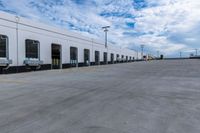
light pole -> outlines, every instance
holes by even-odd
[[[110,26],[106,26],[101,28],[104,30],[105,34],[105,48],[107,48],[107,40],[108,36],[107,38],[108,34],[107,34],[109,30],[107,30],[111,27]]]
[[[161,57],[160,56],[160,51],[157,51],[157,58]]]
[[[141,54],[143,60],[144,49],[144,45],[141,45]]]
[[[180,58],[182,58],[182,52],[180,50]]]
[[[195,49],[196,53],[196,56],[198,56],[198,49]]]

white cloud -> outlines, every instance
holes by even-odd
[[[137,15],[141,17],[136,18],[137,23],[135,31],[153,34],[150,38],[146,39],[146,36],[140,36],[139,39],[138,43],[143,43],[148,45],[149,46],[154,46],[154,42],[158,44],[155,48],[159,49],[169,55],[179,51],[187,49],[191,49],[193,47],[200,47],[197,45],[192,45],[191,47],[191,43],[188,43],[188,39],[183,38],[185,37],[189,37],[190,38],[190,42],[193,42],[197,40],[199,41],[198,37],[198,33],[196,32],[191,33],[192,30],[196,31],[198,30],[193,28],[195,27],[199,29],[200,25],[197,25],[200,21],[199,17],[200,13],[200,1],[193,0],[187,1],[189,0],[159,0],[161,1],[156,1],[157,6],[150,7],[141,11],[137,12]],[[165,39],[159,39],[161,35]],[[154,1],[150,0],[148,1],[154,3],[152,2]],[[175,38],[172,41],[171,38]],[[178,40],[182,39],[182,41]]]
[[[138,9],[133,6],[135,5],[132,0],[99,0],[83,1],[84,4],[78,5],[71,0],[60,0],[56,1],[42,0],[44,1],[38,0],[1,0],[5,7],[3,9],[14,11],[21,15],[40,21],[72,30],[76,32],[80,32],[84,35],[95,38],[104,38],[104,34],[101,27],[107,25],[111,26],[109,33],[109,40],[122,47],[139,48],[140,44],[145,44],[149,51],[156,51],[158,50],[167,55],[175,55],[180,51],[185,51],[196,48],[200,48],[198,42],[200,42],[199,36],[200,32],[200,1],[196,0],[147,0],[146,7]],[[134,28],[132,27],[128,27],[126,23],[136,23]],[[106,13],[101,16],[102,13]]]

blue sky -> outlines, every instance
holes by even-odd
[[[145,45],[145,50],[155,55],[159,51],[167,56],[179,56],[181,50],[185,56],[195,52],[193,49],[200,48],[200,1],[196,0],[0,0],[0,10],[18,15],[44,23],[63,28],[70,31],[77,32],[89,37],[101,39],[103,40],[104,34],[101,28],[103,26],[110,25],[111,27],[109,34],[109,41],[121,47],[126,47],[139,50],[141,44]]]

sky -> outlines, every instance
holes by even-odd
[[[122,47],[133,49],[140,51],[140,46],[144,44],[144,51],[156,56],[159,50],[159,54],[163,54],[168,57],[178,57],[182,51],[182,56],[188,56],[192,53],[195,53],[195,49],[200,49],[200,0],[0,0],[0,10],[31,19],[35,21],[54,26],[78,33],[91,38],[104,40],[104,34],[102,27],[107,25],[111,26],[108,33],[108,41],[113,44]]]

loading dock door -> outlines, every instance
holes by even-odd
[[[120,59],[120,57],[118,53],[116,57],[117,63],[119,63]]]
[[[84,65],[86,66],[90,66],[90,50],[88,49],[84,49]]]
[[[61,69],[61,45],[56,44],[52,44],[52,69]]]
[[[100,63],[100,57],[99,59],[100,55],[100,52],[99,51],[95,51],[95,65],[99,65]]]
[[[107,64],[107,52],[104,52],[104,64]]]
[[[124,62],[124,55],[122,55],[121,58],[121,62]]]
[[[111,57],[111,64],[114,64],[114,54],[112,52]]]
[[[70,61],[71,67],[78,67],[78,48],[74,47],[70,47]]]
[[[132,61],[135,61],[135,57],[132,57]]]
[[[8,57],[8,53],[7,50],[8,48],[7,47],[8,43],[7,45],[8,39],[8,37],[4,35],[0,35],[0,58],[7,58]]]

